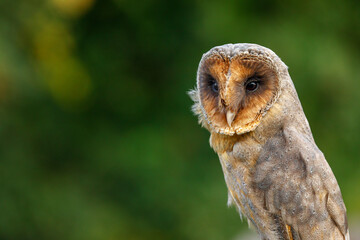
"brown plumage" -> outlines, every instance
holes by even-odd
[[[256,230],[262,239],[327,239],[350,239],[349,234],[345,207],[338,184],[324,156],[315,143],[307,120],[304,114],[294,86],[286,66],[274,52],[264,47],[254,44],[227,44],[212,49],[204,54],[198,68],[197,81],[197,88],[189,93],[194,102],[193,111],[199,118],[199,123],[211,132],[210,144],[219,156],[229,193],[229,204],[234,203],[240,212]]]

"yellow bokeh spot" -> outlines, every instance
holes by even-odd
[[[90,77],[82,63],[74,54],[73,51],[75,44],[67,25],[63,22],[51,19],[42,20],[44,21],[39,21],[38,30],[33,40],[34,42],[34,56],[36,57],[38,69],[44,84],[59,105],[67,109],[73,110],[81,108],[85,105],[90,95],[92,87],[92,83]]]
[[[93,6],[94,2],[94,0],[49,0],[54,7],[59,11],[67,16],[76,17],[80,16],[85,13]]]

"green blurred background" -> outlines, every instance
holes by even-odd
[[[329,162],[341,187],[351,224],[360,213],[360,30],[360,10],[359,1],[222,1],[177,1],[157,0],[137,1],[115,0],[1,0],[0,8],[0,239],[83,239],[92,240],[123,239],[210,239],[232,239],[247,228],[247,224],[241,222],[235,208],[226,208],[227,192],[218,158],[210,148],[208,142],[209,133],[200,127],[190,111],[191,101],[185,93],[195,85],[196,69],[202,54],[214,46],[226,43],[248,42],[261,44],[274,50],[288,66],[317,143]]]

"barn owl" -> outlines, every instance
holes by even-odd
[[[288,72],[288,68],[274,52],[267,48],[254,44],[228,44],[213,48],[203,55],[197,71],[197,88],[188,92],[194,102],[193,111],[199,118],[199,123],[210,132],[210,145],[219,157],[228,191],[229,205],[234,204],[242,215],[246,217],[250,226],[254,227],[261,239],[317,240],[350,239],[347,221],[346,210],[338,184],[323,154],[316,145],[293,83]]]

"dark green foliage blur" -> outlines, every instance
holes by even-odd
[[[360,214],[360,10],[359,1],[179,1],[155,0],[134,1],[118,0],[1,0],[0,6],[0,239],[84,239],[88,240],[127,239],[135,240],[146,239],[232,239],[247,228],[247,223],[241,221],[235,209],[226,207],[227,192],[218,158],[210,148],[208,142],[209,133],[200,127],[190,111],[191,102],[185,92],[194,86],[197,66],[202,54],[214,46],[226,43],[248,42],[261,44],[274,50],[288,66],[312,129],[316,142],[324,153],[339,182],[351,221]]]

